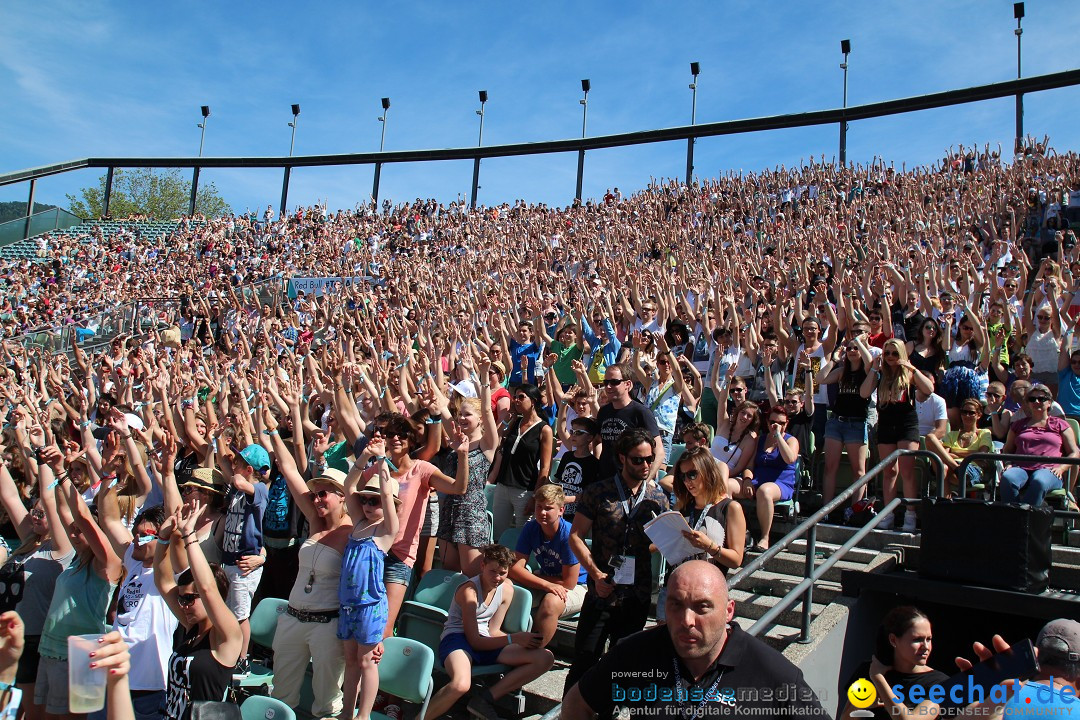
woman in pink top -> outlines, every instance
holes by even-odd
[[[1034,384],[1028,392],[1024,400],[1027,407],[1028,417],[1012,424],[1002,453],[1040,456],[1045,458],[1080,457],[1073,431],[1066,421],[1048,414],[1053,397],[1046,385]],[[1001,497],[1005,502],[1021,502],[1036,506],[1041,505],[1047,492],[1063,487],[1063,480],[1071,466],[1049,462],[1024,462],[1009,467],[1002,476]]]
[[[454,495],[464,494],[467,488],[469,471],[467,442],[464,452],[459,449],[456,479],[448,477],[427,461],[412,459],[410,450],[419,446],[414,426],[406,416],[394,413],[384,413],[374,420],[371,437],[384,439],[391,464],[392,476],[399,484],[398,497],[401,502],[398,508],[399,530],[385,561],[384,581],[386,586],[388,603],[388,615],[385,636],[391,635],[410,580],[416,556],[430,489]],[[358,462],[370,462],[375,456],[366,449]],[[375,470],[373,466],[365,471],[364,481],[374,475]]]

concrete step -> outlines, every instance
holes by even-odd
[[[844,561],[869,565],[878,556],[879,550],[856,547],[848,551],[843,557]],[[841,544],[822,542],[818,540],[816,544],[816,552],[826,558],[831,557],[840,548]],[[806,538],[795,539],[789,549],[794,553],[801,555],[806,551]]]
[[[748,627],[778,604],[782,598],[770,596],[757,595],[736,589],[731,591],[731,597],[735,602],[735,614],[741,625]],[[802,601],[800,600],[780,614],[778,620],[782,625],[800,626],[802,614]],[[823,611],[827,605],[815,602],[811,605],[811,618],[815,617]]]
[[[800,576],[794,576],[772,572],[767,570],[761,570],[740,584],[736,589],[754,595],[770,597],[783,597],[804,579]],[[841,595],[841,586],[839,582],[823,580],[816,583],[814,594],[815,601],[827,605]]]
[[[783,625],[774,625],[757,637],[762,640],[775,649],[783,652],[785,648],[798,640],[801,631],[798,627]],[[748,629],[749,625],[743,628]]]
[[[1067,566],[1080,568],[1080,547],[1073,547],[1061,545],[1054,545],[1052,548],[1052,561],[1055,566]],[[1075,531],[1069,534],[1071,542]],[[1078,542],[1080,542],[1080,535],[1077,535]]]
[[[778,574],[788,575],[802,579],[805,572],[805,555],[801,553],[783,551],[766,563],[765,569]],[[838,561],[826,571],[822,579],[827,581],[840,582],[840,573],[844,570],[864,570],[869,563],[855,562],[847,560],[845,555],[845,559]],[[814,563],[815,567],[823,563],[826,557],[818,557]],[[871,552],[871,557],[877,557],[877,552]]]
[[[874,550],[883,550],[887,545],[898,544],[903,545],[918,544],[918,535],[894,530],[890,531],[874,530],[864,538],[858,547]],[[817,540],[819,544],[824,543],[842,545],[850,539],[858,529],[844,526],[819,523],[817,527]],[[779,539],[796,527],[793,523],[787,522],[782,524],[777,522],[772,534],[773,539]]]

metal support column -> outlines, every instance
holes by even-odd
[[[23,238],[25,239],[30,236],[31,218],[32,217],[35,203],[36,179],[30,179],[29,195],[26,212],[26,217]]]
[[[114,169],[111,165],[107,170],[104,199],[102,211],[103,216],[109,216],[114,173]]]
[[[284,168],[282,190],[279,214],[282,218],[286,215],[287,209],[287,200],[291,169],[291,165]]]
[[[812,617],[812,610],[814,586],[811,582],[803,597],[803,602],[799,642],[805,644],[810,642],[810,628]],[[812,578],[815,568],[817,524],[811,526],[807,534],[804,578]]]
[[[475,209],[477,201],[480,165],[480,158],[478,155],[474,160],[472,183],[470,199],[470,208]],[[479,125],[478,148],[482,146],[485,111],[486,102],[488,95],[486,91],[480,91],[479,95],[481,103],[481,109],[476,111],[480,119]]]
[[[584,148],[581,148],[578,153],[575,199],[580,202],[582,196],[583,184],[583,173],[585,154]],[[588,94],[591,87],[591,82],[587,79],[583,79],[581,84],[584,95],[583,99],[579,101],[583,108],[582,139],[586,138],[588,99]]]
[[[193,170],[193,175],[191,185],[191,189],[189,207],[189,215],[194,215],[196,208],[197,195],[200,173],[200,167],[196,166]]]
[[[1024,135],[1023,124],[1023,93],[1018,92],[1015,99],[1015,147],[1014,152],[1019,151],[1022,145]],[[1017,80],[1021,79],[1022,75],[1021,60],[1021,53],[1022,27],[1021,23],[1023,15],[1023,3],[1016,3],[1014,6],[1014,15],[1016,16],[1017,26],[1014,32],[1017,39]]]
[[[693,180],[694,160],[694,149],[696,142],[696,137],[689,137],[687,141],[686,180],[686,186],[690,186]],[[692,103],[691,126],[696,125],[696,98],[700,65],[696,62],[692,62],[691,67],[693,82],[688,86],[692,91]]]
[[[378,212],[379,189],[381,173],[381,167],[382,163],[376,163],[375,165],[372,194],[372,199],[375,206],[375,211]]]
[[[850,50],[850,41],[846,40],[842,42],[842,50],[844,57],[844,61],[840,66],[843,71],[843,109],[846,113],[840,123],[839,154],[839,160],[841,167],[846,166],[846,152],[848,124],[846,120],[847,97],[848,91],[848,57]]]

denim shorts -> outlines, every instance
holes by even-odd
[[[399,559],[392,552],[387,553],[384,565],[384,584],[396,584],[408,586],[412,575],[412,568],[403,561]]]
[[[863,420],[841,420],[837,415],[828,419],[825,429],[825,438],[839,441],[844,444],[866,444],[868,439],[867,422]]]

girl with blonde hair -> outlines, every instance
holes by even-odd
[[[884,458],[897,449],[918,450],[920,441],[915,403],[915,388],[932,395],[934,388],[934,382],[910,363],[904,343],[894,338],[884,343],[882,354],[873,361],[871,371],[861,385],[860,394],[869,399],[877,390],[878,416],[878,456]],[[886,505],[896,497],[897,474],[902,475],[904,497],[911,498],[918,497],[914,474],[915,457],[905,456],[885,468],[882,477],[884,500]],[[917,527],[914,507],[907,507],[902,530],[913,533]],[[895,520],[889,517],[878,526],[882,529],[891,529]]]

